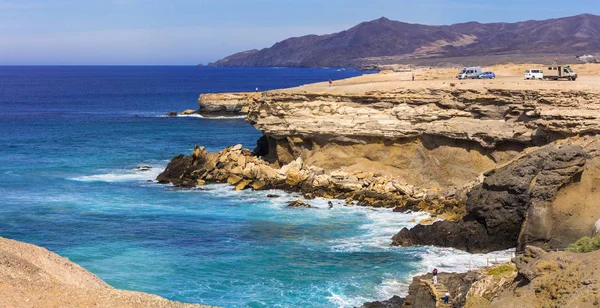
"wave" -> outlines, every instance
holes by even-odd
[[[164,115],[158,115],[153,117],[178,118],[176,117],[189,118],[200,118],[209,120],[212,119],[217,119],[215,120],[222,119],[245,119],[246,117],[245,115],[233,116],[208,116],[208,117],[197,114],[179,115],[179,114],[175,116],[169,116],[162,114]]]
[[[256,191],[249,190],[237,191],[229,184],[211,184],[203,186],[199,193],[229,198],[258,207],[264,207],[277,214],[270,218],[281,222],[298,223],[308,220],[315,222],[320,220],[325,221],[332,218],[348,215],[359,224],[357,233],[350,236],[326,240],[323,246],[314,243],[312,239],[297,239],[297,245],[307,245],[314,249],[324,250],[333,253],[359,253],[366,252],[398,254],[398,257],[408,256],[407,260],[416,270],[404,272],[393,271],[384,273],[381,282],[374,286],[372,294],[346,294],[334,286],[327,290],[327,300],[333,305],[340,307],[355,307],[369,301],[386,300],[395,295],[405,296],[413,277],[430,272],[433,268],[437,268],[442,272],[465,272],[470,269],[475,269],[496,263],[510,261],[514,249],[481,254],[473,254],[455,249],[429,246],[421,247],[396,247],[390,245],[392,236],[405,227],[410,228],[414,226],[421,220],[430,217],[429,213],[417,212],[397,213],[385,208],[370,208],[359,206],[345,206],[346,200],[341,200],[317,198],[303,201],[311,205],[312,209],[288,209],[286,203],[302,198],[301,194],[278,190]],[[278,195],[273,198],[266,198],[267,194]],[[333,208],[329,209],[328,202],[333,202]]]
[[[69,178],[71,180],[85,182],[110,182],[108,183],[117,182],[140,181],[154,181],[159,174],[164,170],[165,166],[155,165],[150,165],[151,169],[147,170],[119,169],[115,170],[111,172],[91,175],[81,176]]]

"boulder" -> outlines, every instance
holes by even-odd
[[[242,180],[236,185],[235,190],[238,191],[243,190],[253,181],[251,180]]]
[[[288,207],[305,207],[309,208],[312,206],[309,204],[305,203],[300,200],[295,200],[297,201],[293,201],[289,203],[288,202]]]
[[[328,175],[324,174],[320,175],[315,176],[313,181],[312,184],[315,187],[325,187],[329,185],[330,183],[330,178]]]
[[[287,174],[286,181],[285,183],[290,186],[295,186],[299,184],[299,183],[303,181],[303,177],[301,172],[298,168],[294,167],[293,167],[288,170]]]
[[[230,175],[227,179],[227,183],[229,183],[231,185],[235,185],[239,183],[243,180],[243,177],[236,175]]]
[[[238,145],[233,145],[235,146],[231,147],[230,151],[241,151],[243,146],[241,145],[243,144],[236,144]]]
[[[258,180],[259,181],[254,181],[251,186],[253,190],[262,190],[266,188],[266,183],[262,181]]]

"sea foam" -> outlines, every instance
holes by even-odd
[[[115,182],[144,181],[155,180],[158,175],[164,170],[165,166],[151,165],[151,169],[143,171],[141,170],[125,169],[121,169],[113,170],[110,172],[91,175],[81,176],[69,178],[71,180],[85,182],[108,182],[110,183]]]

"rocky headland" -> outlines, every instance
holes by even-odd
[[[222,110],[232,106],[246,114],[246,120],[264,133],[253,151],[236,145],[217,153],[209,153],[197,146],[191,156],[177,155],[158,178],[159,182],[188,187],[214,182],[235,185],[236,189],[282,189],[303,192],[307,198],[318,196],[344,199],[364,205],[390,207],[397,211],[424,210],[445,220],[400,231],[391,242],[395,245],[433,245],[453,247],[473,252],[483,252],[535,244],[548,249],[564,247],[582,236],[592,234],[600,214],[596,208],[599,158],[598,154],[600,123],[600,93],[593,85],[595,76],[584,77],[575,82],[526,82],[518,78],[501,78],[491,81],[428,80],[416,82],[406,82],[401,74],[377,74],[337,81],[332,88],[324,83],[268,92],[201,95],[200,100],[201,109]]]
[[[0,302],[3,307],[160,307],[182,307],[194,307],[201,308],[206,306],[176,302],[165,299],[156,295],[115,289],[90,272],[64,258],[41,247],[0,237]]]

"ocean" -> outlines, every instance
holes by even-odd
[[[232,307],[351,307],[405,293],[413,275],[426,272],[436,267],[443,271],[461,271],[486,264],[486,260],[507,260],[509,252],[477,255],[444,248],[426,247],[390,247],[391,237],[402,228],[414,225],[413,219],[428,217],[423,213],[394,213],[389,210],[344,206],[341,199],[330,211],[324,199],[308,200],[313,208],[287,208],[285,203],[302,197],[280,191],[237,191],[225,184],[206,185],[200,189],[179,189],[153,181],[174,155],[191,153],[194,144],[202,145],[212,152],[239,143],[252,150],[261,133],[239,118],[164,117],[165,112],[197,108],[197,96],[201,93],[265,90],[362,75],[356,70],[265,68],[221,68],[185,66],[0,66],[0,236],[39,245],[70,259],[117,288],[152,293],[177,301]],[[153,167],[148,171],[139,171],[134,168],[146,165]],[[267,198],[266,194],[276,194],[277,198]]]

